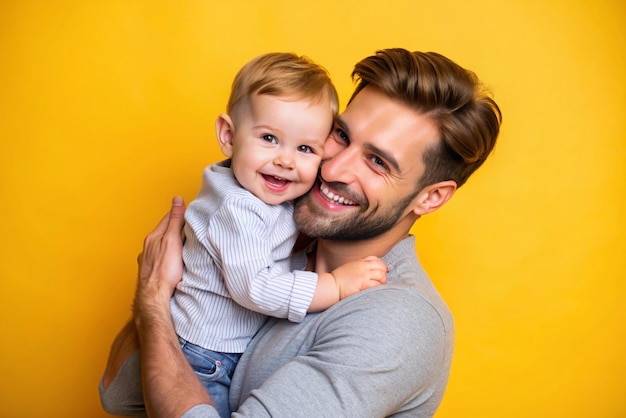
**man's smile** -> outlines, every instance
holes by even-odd
[[[343,196],[338,195],[334,193],[324,184],[320,182],[320,191],[322,195],[332,202],[347,206],[353,206],[357,205],[357,203]]]

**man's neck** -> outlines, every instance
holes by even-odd
[[[343,264],[347,262],[364,258],[368,256],[373,256],[382,257],[395,245],[401,240],[408,236],[408,231],[404,231],[400,234],[398,233],[392,234],[388,233],[368,240],[350,241],[339,241],[323,239],[318,239],[314,256],[309,260],[310,264],[314,271],[318,273],[330,272]]]

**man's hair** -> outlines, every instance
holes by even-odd
[[[474,73],[461,67],[446,57],[433,52],[411,52],[404,49],[397,48],[381,50],[356,64],[351,78],[358,83],[350,101],[367,85],[376,86],[392,99],[404,104],[431,118],[438,128],[441,137],[439,143],[424,151],[423,160],[426,169],[418,184],[418,191],[428,185],[447,180],[455,181],[458,187],[464,184],[471,174],[484,162],[495,146],[502,118],[500,110],[488,91],[480,82]]]
[[[230,96],[227,106],[227,112],[232,116],[238,105],[254,94],[288,97],[297,100],[308,100],[315,101],[327,96],[330,102],[332,114],[336,114],[338,110],[338,95],[326,69],[314,62],[306,56],[299,56],[293,53],[286,53],[274,52],[258,56],[247,63],[239,70],[233,82]]]

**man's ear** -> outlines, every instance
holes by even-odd
[[[421,216],[433,212],[445,204],[454,194],[457,188],[456,181],[449,180],[427,186],[419,192],[412,202],[412,210],[416,215]]]
[[[219,145],[223,153],[227,158],[231,158],[233,154],[233,148],[234,126],[232,120],[229,115],[223,113],[218,116],[216,123],[216,131]]]

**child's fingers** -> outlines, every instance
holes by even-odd
[[[387,272],[389,271],[388,267],[384,261],[378,257],[374,256],[369,256],[362,259],[366,262],[367,262],[370,269],[379,269],[384,271]]]
[[[387,271],[386,266],[382,266],[382,268],[381,269],[379,265],[375,268],[371,268],[369,271],[369,280],[371,281],[375,281],[381,284],[385,284],[387,282],[387,278],[386,275]]]

